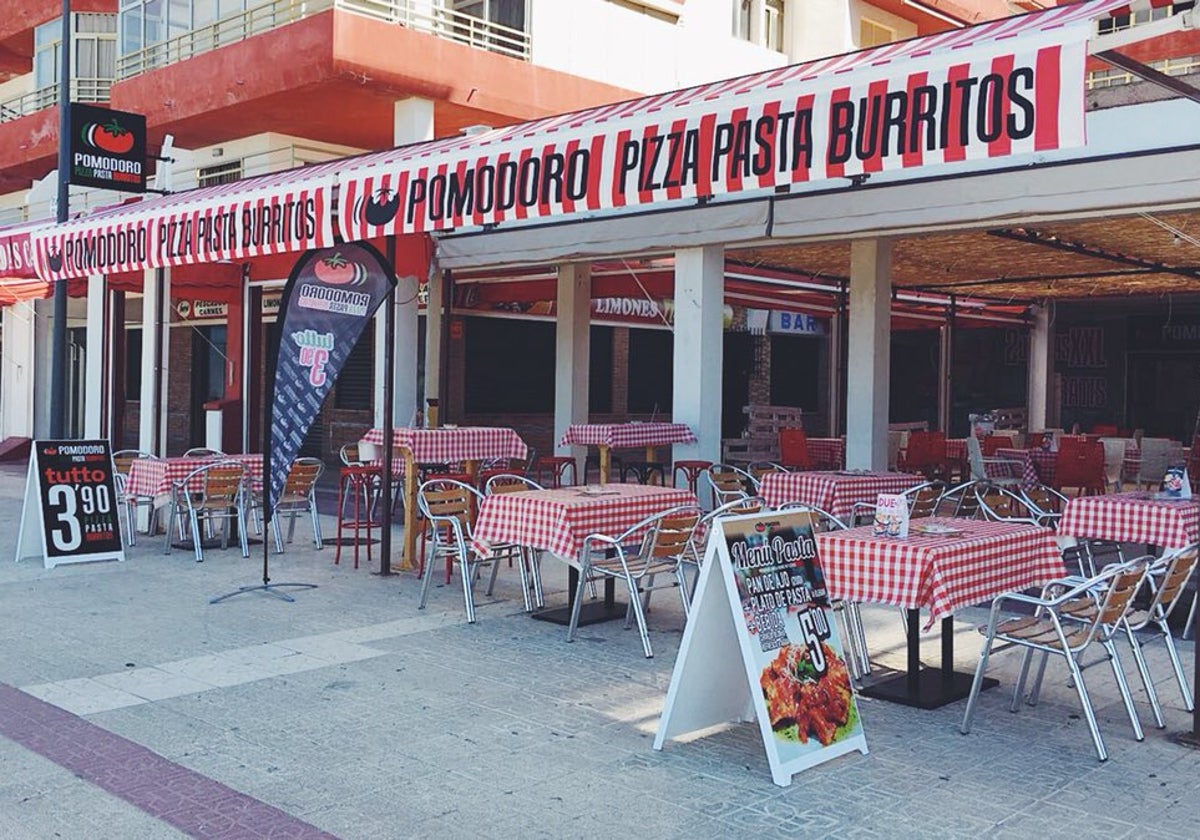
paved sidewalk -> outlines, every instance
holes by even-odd
[[[617,622],[584,628],[576,644],[565,643],[565,629],[524,616],[515,570],[503,569],[494,598],[480,596],[479,622],[467,626],[458,589],[438,585],[426,610],[417,611],[418,584],[410,574],[385,579],[312,548],[303,522],[285,556],[271,555],[273,580],[317,583],[289,604],[255,592],[212,606],[207,599],[259,580],[261,545],[244,561],[235,549],[208,551],[204,564],[143,537],[126,562],[43,568],[34,561],[0,564],[0,838],[342,837],[650,838],[805,837],[1056,837],[1197,836],[1200,819],[1200,754],[1175,745],[1170,736],[1191,727],[1161,646],[1150,648],[1169,726],[1154,730],[1143,692],[1135,690],[1147,738],[1136,743],[1105,666],[1087,672],[1111,758],[1099,764],[1065,671],[1051,663],[1040,706],[1006,711],[1018,654],[999,654],[989,672],[1002,686],[984,694],[971,735],[958,733],[963,703],[925,712],[872,700],[859,701],[871,754],[852,754],[800,774],[788,789],[772,785],[756,726],[738,724],[656,753],[651,747],[684,622],[676,599],[659,592],[649,617],[656,658],[644,660],[636,634]],[[874,661],[898,668],[903,662],[904,638],[896,609],[865,608]],[[0,465],[0,530],[15,544],[25,469]],[[959,615],[957,654],[962,670],[974,668],[982,610]],[[548,601],[563,601],[567,567],[547,557]],[[934,662],[940,648],[930,635],[925,660]],[[1193,648],[1181,645],[1190,675]]]

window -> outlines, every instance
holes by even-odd
[[[660,20],[672,24],[678,23],[679,14],[668,9],[662,9],[652,4],[653,0],[646,2],[639,2],[639,0],[607,0],[611,4],[619,6],[632,12]]]
[[[142,329],[126,329],[125,334],[126,343],[125,354],[126,367],[125,378],[125,399],[131,401],[140,401],[141,381],[142,346]]]
[[[374,318],[367,324],[357,343],[349,355],[335,385],[334,407],[338,409],[367,410],[372,409],[374,385]]]
[[[614,331],[612,327],[592,326],[590,330],[589,369],[589,410],[594,413],[603,414],[612,412],[613,356],[613,341]]]
[[[765,7],[764,45],[768,48],[778,52],[784,52],[784,0],[766,0]]]
[[[526,0],[451,0],[450,5],[454,11],[516,30],[524,31],[526,19]]]
[[[555,366],[555,327],[554,323],[496,318],[471,317],[465,320],[465,409],[467,414],[484,413],[548,413],[553,411]]]
[[[751,41],[751,12],[752,0],[733,0],[733,8],[732,33],[734,37],[743,40]]]
[[[897,36],[896,30],[865,18],[860,18],[859,48],[865,49],[890,43],[896,40]]]
[[[629,357],[627,405],[630,413],[653,414],[659,417],[669,416],[672,407],[673,385],[673,333],[667,330],[631,328],[629,332]]]
[[[1194,7],[1194,0],[1185,0],[1173,4],[1146,8],[1136,9],[1129,13],[1112,16],[1100,19],[1097,24],[1099,34],[1107,34],[1169,17],[1174,14],[1187,10]]]
[[[72,27],[72,41],[74,45],[71,74],[74,79],[101,79],[110,80],[115,77],[117,19],[114,14],[73,14]],[[35,87],[41,89],[58,84],[61,59],[61,17],[36,27],[34,63]]]
[[[197,169],[197,187],[205,187],[229,183],[240,180],[243,176],[243,165],[241,159],[207,167],[201,167]]]

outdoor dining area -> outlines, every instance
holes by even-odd
[[[854,687],[863,695],[928,710],[966,699],[961,730],[996,708],[980,696],[995,684],[987,669],[997,650],[1018,646],[1024,653],[1010,708],[1037,703],[1051,656],[1062,659],[1100,760],[1108,756],[1083,670],[1106,662],[1111,675],[1088,673],[1087,680],[1115,679],[1135,739],[1144,739],[1143,716],[1161,728],[1164,684],[1150,669],[1144,647],[1164,645],[1183,706],[1193,711],[1194,697],[1174,640],[1192,633],[1200,510],[1191,495],[1193,448],[1135,435],[984,431],[959,440],[921,429],[893,432],[888,470],[844,469],[842,438],[809,438],[802,428],[779,428],[774,460],[735,464],[672,458],[673,446],[696,441],[688,425],[669,422],[570,424],[557,441],[560,454],[538,455],[513,427],[394,428],[387,511],[384,507],[384,432],[374,427],[341,450],[341,464],[329,471],[318,459],[297,458],[271,525],[276,553],[293,540],[297,518],[310,520],[314,548],[324,545],[320,513],[336,517],[335,565],[344,551],[374,569],[373,547],[390,522],[403,523],[398,569],[420,578],[420,605],[459,589],[466,623],[476,623],[479,591],[490,597],[503,568],[515,569],[524,613],[565,627],[564,642],[575,640],[580,626],[618,619],[637,629],[644,657],[655,656],[648,615],[654,589],[671,589],[686,623],[714,524],[725,517],[808,512]],[[261,535],[263,457],[197,449],[169,459],[126,450],[113,456],[128,542],[161,521],[165,550],[187,543],[197,560],[235,535],[244,558],[252,531]],[[906,631],[905,669],[879,669],[860,614],[864,604],[899,608]],[[989,607],[975,673],[954,670],[955,614],[971,606]],[[910,524],[906,536],[892,535],[876,513],[881,493],[902,498]],[[922,633],[940,629],[940,661],[934,668],[921,664]],[[336,476],[337,507],[319,510],[318,484],[325,473]],[[547,556],[565,565],[566,585],[544,585],[559,569]],[[565,603],[547,603],[547,588],[565,595]],[[1134,701],[1136,686],[1145,693],[1147,710]],[[1184,486],[1168,485],[1187,468]]]

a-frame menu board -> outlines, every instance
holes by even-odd
[[[851,751],[867,752],[866,740],[844,658],[842,642],[831,613],[810,515],[802,511],[722,518],[715,520],[654,746],[661,750],[666,740],[729,721],[757,718],[775,784],[788,785],[794,773]]]

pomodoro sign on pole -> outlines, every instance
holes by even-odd
[[[139,193],[145,192],[146,174],[146,128],[144,115],[118,111],[93,105],[72,102],[70,106],[70,184]]]
[[[32,237],[39,275],[45,279],[68,278],[186,264],[238,260],[251,257],[322,248],[333,244],[332,218],[328,209],[332,184],[331,174],[305,177],[294,172],[291,180],[275,179],[254,190],[225,197],[217,190],[205,202],[188,201],[186,192],[150,203],[145,209],[134,204],[106,214],[101,225],[99,217],[82,219],[40,231]],[[172,200],[179,202],[178,209],[173,211]]]
[[[566,116],[521,133],[502,131],[480,136],[474,145],[419,147],[369,157],[339,175],[339,222],[346,239],[449,229],[730,194],[915,167],[1054,150],[1083,144],[1086,42],[1100,2],[1086,12],[1068,7],[1049,25],[1007,39],[1002,26],[1018,29],[1021,18],[984,27],[990,35],[966,46],[938,50],[938,36],[895,45],[894,56],[869,62],[858,60],[840,72],[832,59],[663,96],[661,106],[647,107],[646,100]],[[966,37],[961,30],[947,34],[943,41]],[[848,62],[877,52],[845,57]]]

